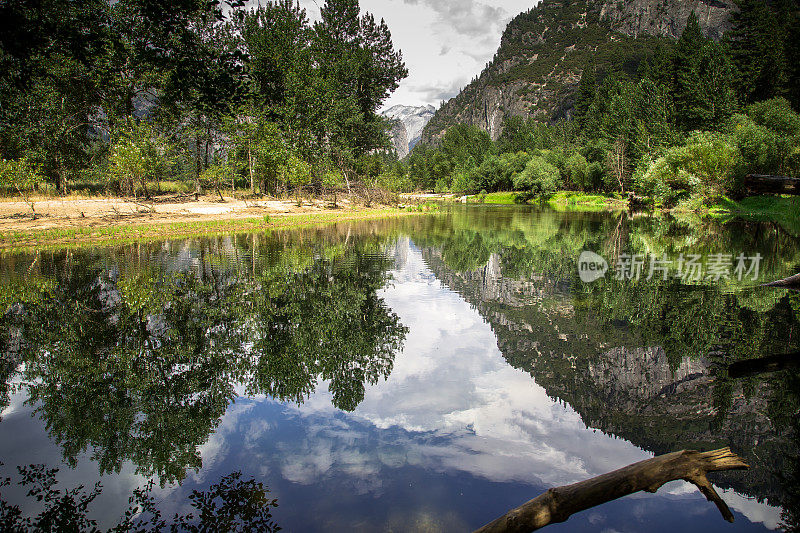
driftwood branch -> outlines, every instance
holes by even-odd
[[[762,194],[766,193],[800,195],[800,178],[795,178],[783,176],[751,174],[745,177],[744,185],[748,192],[752,194]]]
[[[706,476],[708,472],[750,468],[728,448],[706,452],[686,450],[655,457],[591,479],[570,485],[550,489],[545,493],[515,509],[480,529],[478,533],[532,532],[549,524],[563,522],[576,513],[639,491],[655,492],[667,482],[681,479],[695,484],[708,500],[714,502],[726,520],[732,523],[734,518],[729,508],[716,492]]]
[[[769,287],[788,288],[793,289],[800,290],[800,273],[785,279],[766,284],[763,286]]]

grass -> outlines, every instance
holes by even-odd
[[[373,219],[414,214],[417,210],[405,210],[390,208],[375,208],[353,211],[341,211],[333,213],[295,214],[276,216],[265,216],[237,219],[229,219],[130,225],[120,225],[97,227],[59,228],[6,232],[0,236],[0,251],[26,251],[68,247],[93,246],[106,244],[125,244],[133,242],[152,241],[199,236],[208,236],[244,232],[296,228],[330,224],[343,221]]]
[[[570,191],[560,191],[548,200],[547,204],[552,208],[559,211],[602,211],[626,209],[628,205],[626,200],[610,196]]]
[[[557,211],[603,211],[623,209],[627,208],[627,201],[609,196],[571,191],[560,191],[544,203]],[[521,203],[517,201],[518,193],[512,192],[496,192],[485,195],[484,200],[480,201],[480,195],[473,195],[468,198],[470,203],[478,203],[500,205],[513,205]]]
[[[511,192],[494,192],[486,195],[484,200],[482,203],[486,204],[507,205],[512,205],[516,203],[517,193]],[[471,199],[477,199],[474,195]]]
[[[793,235],[800,235],[800,197],[778,196],[751,196],[738,201],[725,197],[717,204],[711,207],[709,212],[712,216],[723,217],[736,217],[756,221],[771,221],[780,224],[788,232]]]

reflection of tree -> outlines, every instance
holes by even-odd
[[[774,399],[770,406],[771,411],[778,427],[789,433],[794,444],[794,450],[800,450],[800,373],[796,370],[782,371],[777,377],[775,389]],[[784,528],[789,531],[800,531],[800,456],[794,455],[790,457],[786,469],[774,473],[780,481],[785,494],[782,502],[783,508],[782,519]]]
[[[164,519],[151,492],[153,488],[152,481],[147,487],[135,489],[129,500],[130,505],[115,526],[107,531],[116,533],[140,531],[158,532],[162,531],[183,532],[216,531],[254,531],[273,532],[281,529],[273,520],[271,509],[277,506],[277,500],[268,497],[269,489],[254,480],[241,480],[241,472],[234,472],[212,485],[205,491],[193,491],[188,500],[194,510],[187,514],[177,514],[169,520]],[[25,516],[20,506],[7,503],[0,492],[0,530],[11,532],[36,531],[100,531],[95,520],[89,518],[90,508],[93,502],[102,492],[102,486],[98,483],[89,491],[82,486],[71,489],[61,489],[57,487],[57,469],[49,469],[42,465],[31,465],[18,468],[20,479],[17,483],[29,489],[28,496],[42,503],[42,510],[35,516]],[[11,478],[0,478],[0,489],[13,483]]]
[[[183,478],[184,468],[201,466],[197,447],[205,441],[232,398],[236,364],[230,365],[226,358],[228,335],[215,329],[234,320],[235,305],[227,291],[199,281],[195,276],[174,276],[155,283],[146,276],[120,282],[122,299],[115,307],[105,307],[100,291],[114,292],[111,282],[99,276],[93,284],[84,283],[62,295],[65,299],[47,307],[50,332],[36,343],[42,351],[29,361],[25,371],[30,403],[36,406],[54,439],[62,446],[66,460],[73,464],[78,454],[90,447],[102,473],[120,469],[123,458],[130,460],[145,474],[158,474],[165,482]]]
[[[359,244],[327,254],[298,254],[304,266],[298,270],[286,267],[240,268],[241,264],[220,264],[232,254],[213,253],[202,244],[199,265],[189,271],[166,272],[153,260],[132,269],[133,260],[128,256],[121,274],[98,267],[97,257],[75,256],[68,267],[57,259],[49,268],[55,283],[49,297],[27,303],[24,311],[2,319],[3,332],[15,327],[27,348],[23,376],[29,399],[71,465],[81,453],[89,449],[101,472],[119,471],[124,460],[131,461],[143,475],[158,475],[162,483],[182,479],[186,469],[202,466],[198,447],[206,442],[235,395],[234,387],[241,382],[251,391],[301,402],[313,391],[319,379],[329,380],[335,406],[351,410],[364,398],[364,386],[390,374],[394,357],[407,331],[376,294],[386,281],[387,260],[374,252],[375,246]],[[274,262],[274,253],[265,262]]]
[[[250,389],[278,398],[301,402],[314,390],[318,377],[329,381],[335,407],[351,411],[364,399],[365,383],[375,384],[379,378],[388,376],[392,369],[394,354],[399,348],[406,331],[395,314],[391,313],[375,292],[383,285],[386,265],[371,256],[356,252],[345,262],[318,261],[309,269],[263,280],[261,292],[255,303],[256,314],[253,350],[256,362]]]

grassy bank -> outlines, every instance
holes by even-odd
[[[627,201],[610,196],[570,191],[560,191],[543,204],[560,211],[603,211],[623,209],[627,208]],[[475,203],[503,205],[536,204],[536,199],[526,202],[520,201],[518,192],[495,192],[484,195],[474,195],[468,197],[468,203]]]
[[[793,235],[800,235],[800,197],[766,196],[753,196],[737,201],[726,198],[711,208],[710,212],[712,216],[727,217],[736,217],[748,220],[776,222]]]
[[[385,207],[320,213],[308,213],[228,219],[199,220],[162,223],[140,224],[124,224],[99,227],[84,227],[54,228],[6,232],[0,235],[0,251],[23,251],[62,247],[107,245],[198,236],[210,236],[233,233],[298,228],[329,224],[346,221],[363,220],[410,215],[426,211],[422,209],[402,209]]]

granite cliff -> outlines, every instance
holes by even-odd
[[[433,116],[435,112],[435,108],[429,105],[416,107],[411,106],[396,105],[380,113],[381,115],[391,120],[392,127],[389,132],[393,147],[399,158],[403,159],[420,140],[424,128]]]
[[[435,143],[451,125],[463,123],[476,126],[490,133],[493,139],[499,138],[505,116],[535,117],[542,120],[553,120],[571,115],[574,95],[583,70],[591,64],[600,71],[613,71],[630,76],[635,74],[640,62],[650,56],[659,44],[679,37],[692,11],[697,14],[702,29],[709,38],[718,39],[729,29],[729,17],[735,5],[733,0],[542,0],[537,6],[515,17],[507,26],[502,36],[500,46],[493,59],[475,79],[456,96],[443,105],[426,126],[422,136],[422,142]]]

